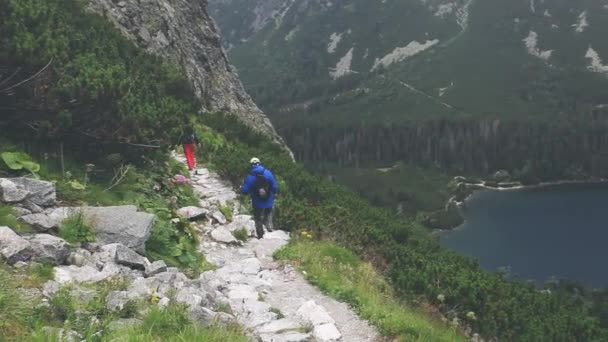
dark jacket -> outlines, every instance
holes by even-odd
[[[251,195],[253,207],[258,208],[270,208],[273,206],[275,198],[275,194],[277,194],[279,190],[278,185],[272,172],[266,169],[260,165],[256,165],[251,167],[251,173],[246,177],[243,185],[241,189],[242,193]],[[255,173],[261,174],[270,182],[271,186],[271,194],[268,199],[264,200],[260,198],[258,194],[254,191],[256,179]]]
[[[189,133],[183,133],[179,138],[179,143],[180,145],[189,144],[199,144],[199,140],[195,133],[187,134]]]

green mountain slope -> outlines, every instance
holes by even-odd
[[[608,67],[602,63],[601,56],[608,56],[608,44],[601,34],[608,24],[608,10],[601,1],[501,1],[497,0],[427,1],[418,0],[380,1],[274,1],[274,7],[266,1],[211,1],[212,11],[228,38],[232,56],[248,89],[257,101],[279,121],[285,117],[309,117],[340,122],[348,120],[394,121],[399,122],[440,117],[486,117],[529,119],[533,117],[551,117],[561,112],[583,112],[608,102],[608,95],[601,89],[608,84]]]

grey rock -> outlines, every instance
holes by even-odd
[[[40,213],[44,211],[44,208],[31,202],[26,199],[24,202],[20,203],[22,206],[24,208],[32,212],[33,213]]]
[[[43,285],[43,289],[42,293],[45,297],[49,298],[56,294],[61,288],[61,285],[57,282],[52,280],[47,282]]]
[[[49,217],[49,216],[43,213],[35,213],[33,214],[29,214],[21,217],[20,219],[33,227],[38,231],[45,232],[59,226],[59,223],[53,222]]]
[[[215,211],[211,214],[211,218],[220,224],[223,225],[227,223],[227,220],[225,216],[219,211]]]
[[[212,231],[210,235],[216,241],[228,244],[234,244],[238,243],[238,241],[232,234],[232,233],[222,226],[220,226]]]
[[[148,51],[181,65],[190,81],[196,96],[200,98],[205,105],[203,112],[212,111],[234,113],[246,124],[269,137],[289,151],[282,139],[276,132],[269,119],[256,105],[244,89],[222,46],[218,28],[208,12],[206,1],[151,0],[147,1],[125,0],[118,2],[114,0],[91,0],[88,7],[99,14],[104,15],[116,25],[124,35],[140,47]],[[144,34],[144,29],[161,32],[156,34],[157,39],[149,39],[150,32]]]
[[[72,252],[71,252],[66,261],[68,265],[75,265],[81,267],[85,265],[91,256],[91,254],[88,250],[84,249],[78,249]]]
[[[14,203],[22,201],[29,195],[29,192],[23,189],[18,188],[16,184],[10,180],[4,178],[0,178],[0,201],[8,203]]]
[[[33,253],[31,246],[29,242],[18,235],[8,227],[0,227],[0,253],[4,258],[10,262],[24,261],[30,259]]]
[[[21,269],[29,266],[29,264],[23,261],[16,261],[12,266],[17,269]]]
[[[294,331],[303,327],[299,324],[289,319],[279,319],[261,327],[258,331],[263,334],[267,334],[270,333],[274,334],[278,334],[289,331]]]
[[[238,215],[233,217],[233,221],[225,227],[231,232],[237,230],[245,228],[250,236],[255,236],[255,223],[250,215]]]
[[[167,307],[170,303],[170,299],[168,297],[164,297],[159,300],[158,305],[161,307]]]
[[[339,331],[333,323],[328,323],[315,326],[313,330],[313,335],[318,342],[332,342],[340,340],[342,336]]]
[[[15,184],[17,189],[24,191],[28,193],[24,199],[36,205],[44,207],[52,206],[56,204],[56,189],[54,184],[50,182],[29,178],[22,177],[18,178],[10,178],[8,180]]]
[[[207,308],[198,306],[200,307],[194,307],[190,309],[189,315],[191,320],[203,326],[209,326],[213,324],[217,314],[213,311]]]
[[[167,267],[166,263],[162,260],[157,260],[146,266],[144,275],[147,277],[150,277],[160,273],[165,272],[167,271]]]
[[[148,42],[151,40],[151,36],[150,33],[146,27],[140,27],[138,34],[141,39],[145,42],[147,43]]]
[[[186,304],[192,308],[202,306],[205,293],[203,291],[188,287],[183,287],[185,288],[180,288],[177,292],[175,296],[175,300],[179,303]]]
[[[33,251],[33,255],[32,259],[39,262],[44,262],[53,263],[59,265],[65,263],[70,253],[69,244],[63,239],[47,234],[38,234],[27,238]]]
[[[322,306],[318,305],[312,300],[306,302],[297,310],[296,314],[300,317],[306,322],[314,326],[329,323],[336,323]]]
[[[14,212],[17,217],[20,217],[31,214],[33,213],[29,210],[25,208],[18,206],[13,207],[13,209]]]
[[[94,300],[97,295],[97,292],[93,290],[89,289],[79,288],[74,288],[70,293],[71,297],[77,301],[81,303],[87,303],[93,300]]]
[[[74,213],[79,209],[73,208],[61,207],[63,208],[50,208],[45,210],[41,212],[29,214],[19,218],[32,226],[38,230],[44,232],[53,229],[58,228],[64,220]]]
[[[281,334],[260,334],[260,338],[262,342],[307,342],[311,341],[311,335],[309,334],[294,332],[288,332]]]
[[[146,266],[150,264],[148,260],[122,244],[117,244],[115,252],[115,260],[117,264],[124,265],[135,269],[144,270],[146,269]]]
[[[110,311],[119,311],[123,309],[128,302],[132,299],[127,291],[113,291],[108,294],[106,301],[106,308]]]
[[[113,207],[91,207],[83,208],[84,215],[93,224],[93,228],[96,234],[97,242],[103,244],[120,243],[138,252],[144,253],[145,247],[145,243],[149,238],[154,221],[154,215],[137,211],[136,206],[115,206]]]
[[[181,216],[187,219],[191,220],[195,220],[200,218],[205,217],[208,212],[206,209],[198,207],[192,206],[188,206],[190,207],[184,207],[177,210],[177,213]]]

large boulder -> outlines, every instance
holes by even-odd
[[[143,253],[145,248],[145,244],[150,235],[155,216],[151,214],[141,212],[137,212],[137,207],[128,205],[126,206],[102,207],[87,207],[82,209],[85,216],[91,223],[96,234],[97,242],[104,244],[120,243],[138,252]]]
[[[31,246],[29,242],[18,235],[8,227],[0,227],[0,254],[7,260],[11,262],[27,260],[31,258],[32,254],[33,254]]]
[[[19,189],[15,183],[8,179],[1,178],[0,181],[0,201],[8,203],[14,203],[22,201],[26,198],[29,193],[23,189]]]
[[[59,265],[65,263],[70,254],[69,244],[65,240],[48,234],[38,234],[33,236],[26,238],[29,242],[33,251],[33,259],[36,261],[53,263]]]
[[[5,200],[8,202],[17,202],[26,201],[38,206],[47,207],[52,206],[56,204],[56,189],[54,184],[50,182],[29,178],[22,177],[18,178],[9,178],[0,180],[0,189],[4,201],[7,196],[12,198],[14,200],[12,201]]]

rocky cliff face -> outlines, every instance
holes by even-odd
[[[280,144],[284,144],[267,117],[256,105],[244,89],[234,68],[230,63],[221,45],[221,41],[216,24],[209,15],[207,9],[207,0],[122,0],[89,0],[89,8],[111,20],[122,32],[140,47],[160,56],[173,60],[184,68],[196,94],[203,101],[204,111],[222,111],[236,114],[249,126],[271,137]]]

